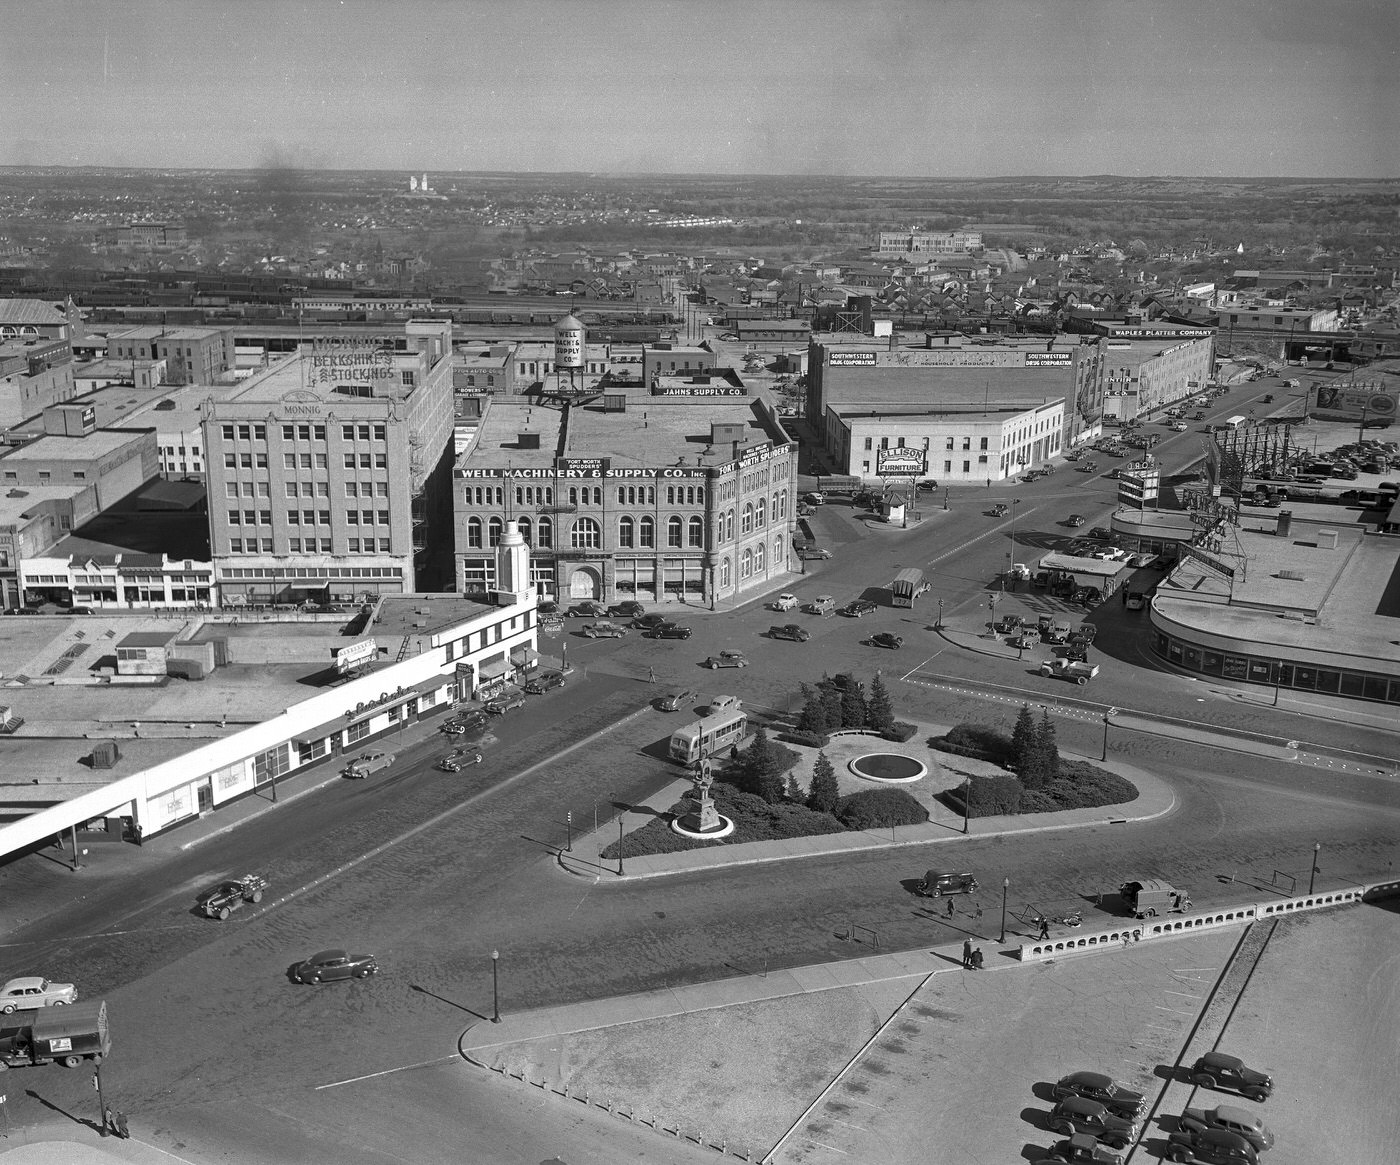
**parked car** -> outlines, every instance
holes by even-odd
[[[748,661],[742,652],[730,650],[724,650],[716,655],[711,655],[704,661],[704,665],[712,670],[720,668],[742,668],[748,666]]]
[[[882,632],[871,636],[869,641],[872,646],[889,649],[898,649],[902,647],[904,641],[901,636],[887,632]]]
[[[603,618],[608,614],[608,609],[604,604],[596,600],[586,600],[570,606],[565,613],[570,617]]]
[[[1220,1052],[1210,1052],[1198,1058],[1190,1071],[1191,1081],[1200,1087],[1234,1091],[1256,1102],[1262,1102],[1272,1094],[1274,1085],[1271,1074],[1248,1067],[1240,1058]]]
[[[696,692],[686,689],[676,689],[658,698],[657,705],[660,710],[668,712],[674,712],[679,710],[685,705],[694,701],[698,697]]]
[[[435,766],[439,771],[458,772],[465,767],[481,763],[483,759],[483,755],[479,750],[470,748],[459,748],[439,760]]]
[[[0,990],[0,1012],[9,1014],[19,1009],[27,1009],[51,1006],[62,1006],[76,1002],[76,989],[73,983],[58,983],[39,976],[29,976],[9,979]]]
[[[1009,646],[1019,649],[1028,649],[1039,645],[1041,641],[1040,635],[1027,632],[1024,632],[1011,638],[1007,641]]]
[[[1096,526],[1091,529],[1089,537],[1092,540],[1111,542],[1114,536],[1110,529],[1100,526]]]
[[[626,628],[612,622],[604,620],[589,623],[584,625],[580,631],[583,636],[591,638],[620,638],[626,636]]]
[[[831,559],[831,552],[826,548],[808,545],[799,548],[798,551],[799,558],[806,560],[813,559]]]
[[[840,692],[852,691],[864,693],[864,682],[849,673],[839,673],[834,676],[824,678],[819,682],[819,686],[833,688]]]
[[[1274,1143],[1274,1136],[1262,1120],[1249,1111],[1233,1106],[1221,1105],[1211,1109],[1186,1108],[1178,1120],[1178,1128],[1183,1131],[1201,1132],[1210,1129],[1224,1130],[1244,1138],[1258,1151],[1270,1150]]]
[[[1075,513],[1070,515],[1066,520],[1066,525],[1072,528],[1078,528],[1084,526],[1086,522],[1085,518],[1079,514]]]
[[[625,601],[608,606],[606,613],[610,617],[628,619],[640,618],[647,612],[641,603],[633,601]]]
[[[1140,1130],[1139,1122],[1115,1114],[1099,1102],[1072,1095],[1059,1101],[1050,1114],[1048,1124],[1051,1130],[1067,1135],[1082,1133],[1093,1135],[1111,1147],[1124,1148],[1136,1140]]]
[[[656,627],[671,623],[668,616],[653,613],[641,616],[633,620],[632,626],[645,633]]]
[[[1208,1129],[1203,1130],[1179,1128],[1170,1134],[1165,1155],[1169,1160],[1187,1165],[1257,1165],[1259,1159],[1257,1151],[1251,1143],[1241,1136],[1224,1130]]]
[[[1122,1158],[1120,1154],[1099,1143],[1096,1137],[1090,1134],[1077,1134],[1056,1143],[1046,1156],[1038,1159],[1034,1165],[1121,1165]]]
[[[298,982],[317,985],[322,982],[352,978],[364,979],[374,974],[379,970],[375,956],[367,954],[352,954],[343,949],[328,949],[314,954],[295,965],[292,971],[293,978]]]
[[[789,624],[778,626],[771,626],[769,632],[769,637],[775,639],[789,640],[797,642],[807,642],[810,638],[810,632],[802,626],[794,624]]]
[[[375,750],[371,750],[363,753],[349,762],[342,771],[342,777],[354,779],[363,779],[375,772],[388,767],[393,764],[395,757],[393,753]]]
[[[978,883],[974,875],[968,872],[952,873],[932,869],[927,871],[924,877],[915,887],[916,893],[922,896],[941,897],[948,894],[973,893],[978,889]]]
[[[802,500],[807,504],[814,507],[823,505],[825,501],[824,493],[816,491],[805,494]]]
[[[838,611],[843,616],[858,618],[878,610],[877,604],[868,600],[858,599],[849,602]]]
[[[526,702],[522,693],[511,693],[488,701],[483,706],[485,712],[491,715],[502,715],[512,709],[523,707]]]
[[[227,920],[233,911],[249,903],[256,904],[261,902],[268,886],[267,878],[256,874],[245,874],[241,878],[225,880],[199,897],[198,902],[201,911],[206,917]]]
[[[788,592],[785,592],[778,595],[770,604],[771,609],[781,612],[795,608],[799,605],[799,601],[796,595]]]
[[[453,717],[441,726],[441,732],[450,735],[465,735],[484,731],[489,721],[487,714],[483,711],[475,709]]]
[[[691,628],[670,622],[666,622],[654,627],[645,634],[654,639],[688,639],[692,633]]]
[[[924,479],[917,482],[916,490],[921,491],[934,491],[939,488],[939,484],[937,480],[931,479]]]
[[[1140,1092],[1129,1090],[1114,1082],[1109,1076],[1097,1072],[1081,1071],[1064,1076],[1052,1087],[1052,1094],[1057,1099],[1076,1096],[1099,1102],[1118,1115],[1131,1118],[1140,1116],[1147,1107],[1146,1097]]]
[[[564,676],[558,672],[543,672],[529,680],[524,686],[524,691],[529,694],[541,695],[555,688],[562,688],[564,684]]]

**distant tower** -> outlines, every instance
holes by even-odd
[[[426,173],[423,173],[420,183],[420,191],[425,193],[429,191],[429,187]]]
[[[530,551],[515,519],[507,522],[496,550],[497,600],[499,605],[507,606],[526,601],[533,591],[530,575]]]
[[[584,351],[586,327],[570,313],[554,324],[555,340],[555,368],[557,373],[568,371],[571,390],[575,387],[575,377],[585,366]]]
[[[416,176],[410,175],[410,192],[417,192],[418,188],[418,184]]]

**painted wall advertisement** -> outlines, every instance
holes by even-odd
[[[1391,421],[1395,420],[1400,390],[1382,388],[1378,383],[1342,383],[1338,384],[1319,384],[1315,386],[1316,399],[1312,411],[1316,415],[1337,419]]]
[[[923,450],[907,447],[877,450],[877,474],[882,477],[919,476],[925,472],[926,458]]]

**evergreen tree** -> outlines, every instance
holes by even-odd
[[[864,695],[853,687],[841,694],[841,727],[846,728],[857,728],[864,727],[866,723],[866,701]]]
[[[831,726],[824,700],[825,693],[819,689],[813,689],[804,683],[802,687],[804,703],[798,722],[798,730],[822,736],[829,731]]]
[[[1011,738],[1011,747],[1018,774],[1025,783],[1028,771],[1034,778],[1035,755],[1037,744],[1036,724],[1028,704],[1023,704],[1016,721]]]
[[[790,770],[786,779],[785,799],[796,804],[802,804],[804,799],[801,788],[794,773]]]
[[[1048,711],[1043,710],[1037,733],[1037,748],[1045,784],[1053,781],[1058,775],[1060,767],[1060,757],[1058,751],[1055,728],[1048,715]]]
[[[784,793],[785,783],[782,775],[779,771],[779,759],[770,742],[764,727],[759,726],[749,747],[742,756],[742,768],[743,784],[745,791],[758,795],[771,804],[781,801]]]
[[[894,725],[894,712],[890,696],[881,676],[877,673],[872,680],[869,699],[866,706],[866,726],[881,732],[891,731]]]
[[[822,703],[826,718],[826,732],[832,731],[843,726],[843,705],[842,694],[839,690],[832,687],[826,687],[821,690]]]
[[[807,806],[815,811],[833,814],[840,800],[839,786],[833,766],[823,751],[819,754],[814,766],[811,784],[807,799]]]

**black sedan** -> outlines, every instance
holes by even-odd
[[[610,605],[607,609],[607,615],[612,618],[635,619],[643,617],[646,613],[645,609],[640,603],[633,601],[626,601]]]
[[[367,954],[352,954],[343,949],[328,949],[314,954],[305,960],[296,964],[292,971],[293,978],[299,983],[316,984],[326,981],[354,978],[365,979],[379,970],[374,956]]]
[[[691,628],[673,623],[667,623],[656,626],[643,634],[655,639],[688,639],[692,633]]]
[[[857,599],[849,602],[838,611],[841,615],[849,617],[861,617],[878,609],[877,604],[867,600]]]
[[[873,646],[890,649],[898,649],[902,647],[904,641],[902,637],[889,632],[882,632],[871,636],[869,642]]]

